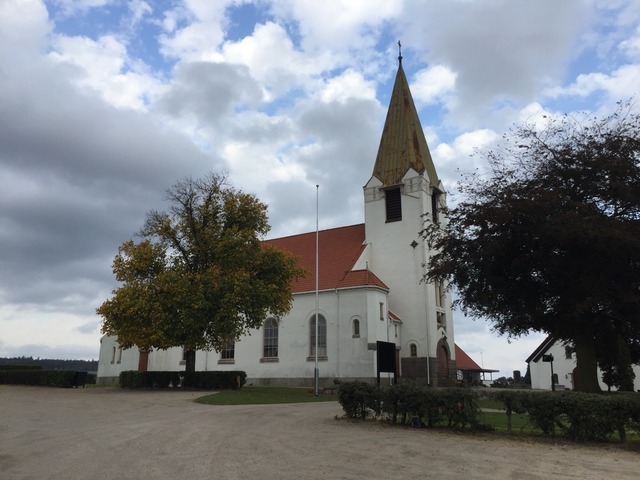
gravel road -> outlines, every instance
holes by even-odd
[[[487,436],[393,427],[374,422],[358,423],[342,419],[338,403],[253,406],[209,406],[192,402],[204,393],[175,391],[163,392],[135,392],[116,389],[64,389],[0,386],[0,479],[156,479],[408,479],[417,478],[460,479],[539,479],[562,478],[597,479],[636,479],[640,477],[640,454],[614,448],[565,445],[498,439]]]

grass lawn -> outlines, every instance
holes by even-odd
[[[478,404],[481,408],[486,409],[490,409],[505,410],[504,404],[502,402],[495,399],[489,398],[479,398],[478,400]]]
[[[507,432],[507,414],[500,412],[483,412],[481,418],[481,423],[492,426],[497,432]],[[512,433],[530,433],[539,432],[539,430],[535,429],[530,425],[526,415],[520,414],[512,414]]]
[[[316,397],[313,394],[313,389],[303,388],[279,387],[244,387],[239,390],[227,390],[214,394],[198,398],[196,402],[204,404],[217,405],[242,405],[265,404],[299,403],[337,401],[337,394],[321,394]]]

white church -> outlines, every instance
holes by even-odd
[[[441,284],[421,282],[431,253],[419,233],[427,223],[441,224],[446,221],[440,211],[446,200],[444,189],[437,175],[403,69],[400,61],[373,172],[363,189],[365,208],[365,223],[320,231],[318,239],[318,369],[320,386],[333,384],[335,379],[374,381],[377,375],[376,346],[378,341],[395,343],[396,373],[400,378],[412,378],[434,386],[448,385],[457,377],[451,299]],[[282,318],[265,318],[263,325],[221,351],[197,351],[196,370],[244,370],[247,374],[247,383],[255,385],[313,385],[316,360],[316,231],[265,241],[294,253],[309,274],[292,285],[294,301],[291,311]],[[128,370],[177,371],[185,369],[184,349],[154,350],[142,362],[138,348],[120,349],[116,337],[104,336],[101,340],[97,382],[103,384],[116,383],[120,372]]]

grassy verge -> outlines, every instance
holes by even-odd
[[[479,398],[478,401],[478,405],[483,409],[488,409],[505,410],[504,404],[500,401],[495,399],[489,398]]]
[[[275,387],[244,387],[239,390],[228,390],[198,398],[196,402],[204,404],[217,405],[241,405],[264,404],[303,403],[337,401],[337,394],[321,394],[317,397],[313,395],[312,390],[305,388]]]
[[[497,412],[482,412],[481,422],[494,428],[498,432],[508,432],[507,419],[506,413]],[[532,428],[526,415],[518,414],[512,414],[512,433],[533,433],[538,431]]]

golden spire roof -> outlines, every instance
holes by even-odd
[[[438,185],[438,179],[435,169],[412,97],[406,77],[402,67],[402,58],[400,54],[398,69],[373,172],[373,176],[379,179],[385,187],[401,183],[403,177],[410,168],[421,174],[426,171],[429,180],[432,185]]]

